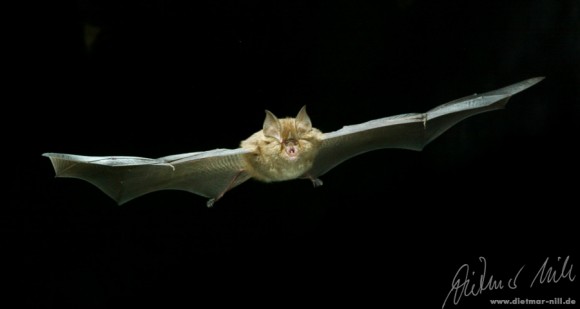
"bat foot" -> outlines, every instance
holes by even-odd
[[[206,205],[208,208],[212,208],[213,206],[216,201],[216,199],[214,198],[210,199],[209,199],[206,204]]]
[[[312,183],[315,188],[318,187],[322,186],[323,185],[323,181],[318,178],[311,178]]]

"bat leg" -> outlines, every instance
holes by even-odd
[[[231,189],[237,180],[244,170],[241,170],[234,176],[228,185],[217,197],[209,199],[206,204],[206,205],[208,208],[212,208],[215,202],[216,202],[223,197],[223,195]]]

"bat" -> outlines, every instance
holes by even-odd
[[[267,109],[262,129],[243,141],[238,149],[221,149],[172,155],[155,159],[126,156],[86,156],[56,153],[44,153],[51,161],[57,177],[69,177],[83,179],[98,187],[120,205],[140,196],[154,191],[170,189],[183,190],[208,198],[207,206],[211,207],[228,191],[252,178],[264,182],[274,182],[298,179],[310,179],[315,187],[323,185],[320,177],[344,161],[369,151],[386,148],[399,148],[419,151],[451,127],[464,119],[477,114],[503,108],[511,97],[541,81],[544,77],[536,77],[496,90],[480,94],[476,94],[455,100],[434,108],[425,113],[410,113],[372,120],[361,124],[346,126],[336,131],[324,133],[313,127],[304,105],[295,118],[278,118]]]

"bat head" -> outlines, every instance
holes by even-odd
[[[281,157],[287,160],[292,161],[300,159],[304,152],[310,149],[313,136],[313,129],[311,121],[306,111],[306,106],[303,106],[295,118],[278,119],[274,114],[266,109],[266,117],[263,126],[263,134],[270,143],[274,144],[272,150],[277,148]]]

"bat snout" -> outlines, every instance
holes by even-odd
[[[285,150],[288,156],[293,157],[299,156],[298,155],[298,147],[294,145],[290,145],[285,147]]]
[[[296,142],[290,140],[284,143],[284,150],[286,154],[290,160],[294,160],[298,158],[299,154],[299,148]]]

